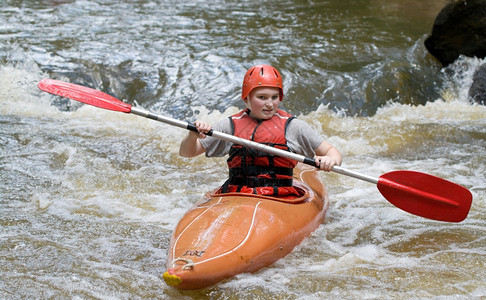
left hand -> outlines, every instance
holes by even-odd
[[[321,170],[328,172],[332,170],[335,165],[338,165],[338,162],[333,158],[329,156],[316,156],[315,159],[316,166]]]

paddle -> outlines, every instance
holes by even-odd
[[[465,219],[469,211],[472,201],[472,195],[469,190],[459,185],[435,176],[413,171],[395,171],[384,174],[377,178],[343,168],[335,165],[333,171],[337,173],[349,176],[376,184],[378,189],[387,200],[398,208],[413,214],[434,220],[450,222],[459,222]],[[45,79],[39,82],[38,87],[43,91],[75,100],[98,107],[110,110],[133,114],[159,121],[182,128],[197,132],[196,128],[193,124],[154,114],[145,110],[134,107],[100,91],[74,84],[50,79]],[[224,133],[212,130],[207,135],[247,147],[263,151],[278,156],[287,158],[316,167],[314,160],[298,154],[282,150]]]

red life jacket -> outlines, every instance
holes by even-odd
[[[293,169],[296,165],[295,161],[285,158],[280,157],[261,151],[233,144],[231,148],[227,162],[229,169],[229,178],[222,188],[222,193],[231,192],[239,192],[273,196],[277,196],[300,195],[293,186]],[[230,117],[233,127],[233,134],[236,136],[271,146],[284,150],[289,151],[285,134],[288,123],[295,117],[281,110],[277,110],[277,113],[271,118],[267,120],[257,120],[249,116],[249,110],[244,110]]]

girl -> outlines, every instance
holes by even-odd
[[[283,99],[283,92],[282,77],[276,69],[268,65],[258,65],[249,69],[244,77],[242,89],[242,98],[246,105],[246,109],[215,124],[214,130],[226,133],[303,155],[307,157],[314,157],[316,165],[322,170],[331,171],[334,165],[341,165],[342,159],[340,152],[333,146],[327,142],[306,123],[277,108]],[[274,196],[282,196],[298,194],[292,185],[292,170],[297,165],[295,161],[255,150],[210,137],[205,136],[213,127],[209,124],[201,121],[195,121],[195,125],[199,132],[189,132],[181,142],[179,154],[184,157],[192,157],[205,153],[207,157],[220,157],[228,154],[229,178],[221,188],[221,193],[232,192],[240,192]]]

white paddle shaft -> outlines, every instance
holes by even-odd
[[[208,135],[229,142],[257,150],[262,151],[278,156],[283,157],[310,165],[316,167],[315,161],[312,159],[299,154],[283,150],[273,147],[252,141],[217,131],[212,130],[206,134]],[[131,107],[131,113],[158,121],[185,129],[198,132],[196,128],[193,124],[163,116],[154,114],[148,111],[135,107]],[[374,177],[354,171],[349,170],[339,166],[334,166],[332,170],[337,173],[349,176],[376,184],[379,179]]]

